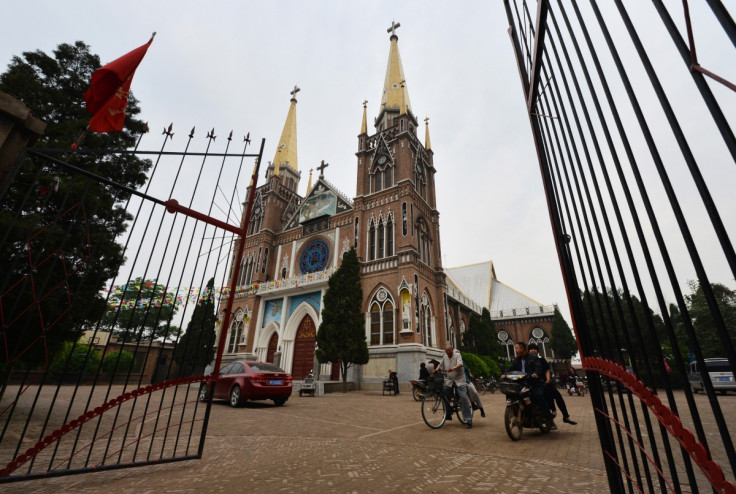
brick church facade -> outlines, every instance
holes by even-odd
[[[293,89],[286,121],[273,161],[267,165],[264,184],[249,192],[244,211],[253,203],[239,276],[232,322],[227,330],[225,359],[250,358],[275,362],[299,380],[312,370],[323,379],[339,379],[337,366],[318,364],[313,353],[329,276],[339,267],[343,254],[354,246],[361,262],[361,282],[364,298],[365,331],[370,357],[368,364],[350,370],[349,381],[378,383],[390,370],[398,370],[401,382],[416,378],[420,362],[440,356],[447,341],[458,346],[463,331],[468,327],[471,314],[479,314],[484,306],[494,311],[491,298],[495,276],[492,268],[487,279],[476,278],[464,285],[473,274],[466,269],[450,270],[443,269],[440,244],[440,216],[436,201],[435,186],[436,171],[427,120],[421,125],[412,109],[398,49],[398,35],[391,28],[389,60],[379,111],[369,132],[365,101],[361,128],[356,141],[356,194],[349,199],[324,177],[327,165],[323,161],[314,185],[311,174],[304,198],[297,191],[302,176],[298,168],[296,110],[299,87]],[[529,339],[534,328],[549,336],[552,310],[533,301],[524,305],[534,307],[528,334],[511,329],[510,308],[505,321],[511,338]],[[474,285],[480,296],[471,296],[466,285]]]

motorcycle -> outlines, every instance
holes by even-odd
[[[507,376],[500,381],[500,389],[507,397],[504,418],[505,428],[508,435],[514,442],[522,439],[523,428],[533,429],[537,428],[543,433],[550,432],[552,424],[545,418],[541,414],[537,407],[532,404],[531,395],[531,388],[524,373],[517,371],[513,371],[505,375]]]
[[[420,380],[411,380],[410,383],[412,387],[412,394],[415,401],[422,401],[422,400],[427,392],[427,382]]]
[[[574,382],[568,379],[567,385],[567,389],[570,396],[576,394],[580,396],[584,396],[587,390],[583,381],[578,377],[576,377]]]

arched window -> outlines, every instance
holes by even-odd
[[[528,343],[536,343],[539,348],[539,355],[545,358],[553,358],[554,354],[549,346],[549,338],[546,333],[541,327],[536,327],[532,329]],[[549,355],[547,354],[549,349]]]
[[[393,167],[390,167],[390,166],[385,169],[384,174],[384,188],[388,188],[392,186],[393,184],[392,176],[393,174]]]
[[[500,344],[504,347],[506,354],[506,358],[509,360],[515,358],[515,354],[514,343],[512,339],[506,330],[501,329],[497,334]]]
[[[424,219],[420,218],[417,222],[418,236],[417,243],[417,249],[419,253],[420,260],[426,264],[431,266],[431,240],[429,236],[429,229]]]
[[[370,340],[370,345],[391,345],[396,343],[395,328],[395,313],[394,309],[395,305],[392,297],[386,289],[381,287],[376,293],[371,301],[370,310],[370,323],[371,327]]]
[[[354,233],[354,246],[357,250],[358,245],[359,235],[359,218],[357,217],[355,218]]]
[[[368,241],[368,260],[375,260],[375,251],[376,235],[375,226],[372,220],[369,228]]]
[[[261,269],[261,273],[265,273],[268,259],[269,250],[267,247],[264,252],[264,255]]]
[[[378,224],[378,228],[377,251],[378,249],[377,258],[379,259],[384,257],[384,244],[385,236],[383,219],[381,218]]]
[[[371,306],[370,316],[371,318],[371,334],[370,345],[380,345],[381,329],[381,312],[378,303],[373,303]]]
[[[402,228],[403,236],[407,236],[408,232],[407,208],[407,206],[406,202],[402,202]]]
[[[393,220],[393,216],[389,216],[388,220],[386,224],[386,256],[394,256],[394,239]]]
[[[238,344],[242,337],[243,324],[243,320],[242,313],[238,313],[233,320],[228,336],[227,353],[236,353],[238,348]]]
[[[429,304],[429,300],[426,292],[422,294],[420,310],[420,322],[423,339],[425,346],[431,347],[433,343],[432,316],[431,308]]]
[[[382,174],[378,169],[374,174],[374,188],[373,192],[377,192],[381,190],[382,190],[381,181],[382,183]]]
[[[393,305],[390,300],[387,300],[383,308],[383,321],[382,319],[383,329],[382,333],[383,335],[383,344],[394,344],[394,309]]]

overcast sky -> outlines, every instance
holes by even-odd
[[[0,64],[6,65],[14,54],[39,49],[49,53],[60,43],[84,40],[105,64],[147,41],[154,30],[158,34],[137,72],[131,87],[154,134],[172,122],[180,139],[195,125],[201,140],[212,126],[223,138],[231,129],[235,134],[267,139],[264,160],[272,160],[288,108],[291,88],[298,84],[298,167],[303,172],[299,192],[304,194],[310,170],[324,160],[330,164],[325,177],[349,197],[355,196],[357,135],[360,131],[363,100],[368,100],[369,123],[377,116],[389,50],[388,28],[393,20],[399,22],[399,48],[414,113],[422,120],[429,116],[440,216],[444,266],[452,267],[493,260],[499,280],[544,304],[558,303],[569,322],[569,312],[543,194],[539,169],[501,0],[431,1],[262,1],[196,2],[192,1],[64,2],[55,1],[14,2],[11,18],[5,19],[0,46]],[[656,14],[651,6],[627,1],[641,22]],[[730,62],[720,61],[720,72],[734,80],[734,57],[729,51]],[[651,34],[649,50],[670,42],[667,37]],[[706,15],[704,2],[692,2],[693,16]],[[703,50],[701,57],[718,63],[718,50]],[[674,16],[681,11],[682,2],[669,1]],[[664,65],[680,68],[676,58]]]

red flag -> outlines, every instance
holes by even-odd
[[[92,74],[90,87],[84,94],[87,110],[93,116],[89,124],[89,130],[98,133],[123,130],[125,114],[131,82],[137,68],[153,40],[153,35],[149,42],[98,69]]]

